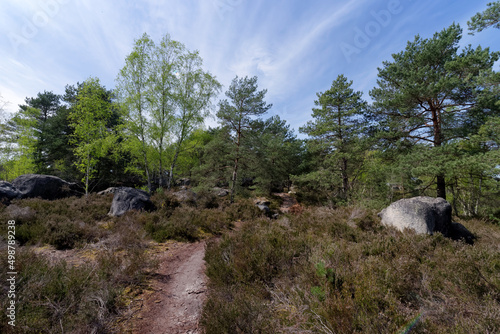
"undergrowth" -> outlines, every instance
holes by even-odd
[[[91,195],[86,199],[70,198],[53,201],[34,199],[17,201],[0,211],[0,217],[3,231],[7,231],[6,224],[8,220],[16,220],[16,246],[15,269],[17,273],[16,280],[16,327],[9,326],[4,311],[0,325],[0,333],[111,333],[114,319],[126,305],[124,294],[125,289],[139,291],[145,286],[147,279],[156,265],[155,260],[148,255],[148,241],[143,227],[128,217],[113,218],[106,216],[111,202],[111,197]],[[58,249],[68,250],[75,247],[86,247],[87,256],[73,254],[76,263],[68,263],[49,254],[37,252],[33,245],[43,245],[48,243]],[[7,271],[3,269],[0,273],[0,289],[4,292],[8,291]],[[0,307],[6,311],[10,301],[6,293],[0,295]],[[0,239],[0,253],[7,254],[6,238],[3,234]],[[7,256],[0,256],[0,268],[8,268]]]
[[[0,207],[0,221],[3,225],[9,220],[16,219],[16,238],[20,244],[16,260],[18,275],[17,325],[13,333],[92,333],[112,332],[112,321],[125,306],[123,290],[128,287],[140,289],[155,266],[147,247],[150,239],[160,242],[170,239],[192,241],[216,235],[207,242],[206,257],[209,290],[201,321],[205,333],[401,333],[412,327],[412,333],[500,333],[500,267],[500,227],[487,221],[472,219],[459,221],[479,237],[474,245],[453,241],[438,234],[431,236],[402,233],[381,226],[375,211],[352,207],[333,209],[323,207],[302,209],[275,219],[266,218],[250,199],[241,199],[231,206],[226,198],[218,198],[209,193],[200,194],[195,202],[181,203],[170,193],[159,192],[151,198],[158,210],[150,212],[130,212],[121,217],[107,217],[112,196],[91,195],[86,199],[71,198],[54,201],[35,199],[15,201],[8,207]],[[77,265],[49,259],[22,246],[49,244],[60,250],[93,246],[94,256]],[[1,290],[7,291],[6,271],[1,271]],[[0,307],[6,309],[8,301],[6,294],[1,294]],[[4,228],[0,240],[0,251],[5,253]],[[1,321],[0,332],[8,332],[6,321]],[[7,257],[1,257],[2,267],[7,267]]]
[[[107,215],[113,197],[92,194],[85,198],[72,197],[53,201],[38,199],[32,199],[16,200],[9,206],[0,211],[0,221],[16,220],[16,240],[22,245],[49,244],[60,250],[75,248],[91,242],[95,242],[109,234],[107,230],[100,227],[99,223],[108,221],[110,219]],[[0,233],[7,233],[5,229]]]
[[[412,333],[492,333],[500,331],[500,254],[497,249],[500,242],[500,228],[477,220],[461,222],[478,235],[479,239],[473,246],[445,238],[440,234],[429,236],[398,232],[393,229],[381,227],[377,216],[372,211],[353,208],[328,209],[324,208],[312,208],[299,215],[284,216],[277,221],[258,219],[249,222],[240,230],[208,243],[206,256],[207,271],[210,281],[209,296],[203,312],[202,322],[207,334],[214,333],[402,333],[412,326]]]

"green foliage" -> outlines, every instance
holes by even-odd
[[[332,197],[341,197],[345,202],[353,186],[354,181],[361,171],[363,163],[363,152],[366,148],[366,141],[361,136],[364,126],[364,120],[362,116],[366,108],[366,103],[362,99],[362,92],[356,92],[351,88],[352,84],[345,76],[339,75],[337,79],[333,82],[331,88],[325,92],[317,93],[318,99],[314,104],[320,108],[313,109],[313,121],[309,121],[300,131],[307,134],[313,138],[311,145],[321,156],[324,161],[321,165],[327,173],[338,174],[338,170],[340,175],[332,175],[332,178],[339,178],[343,181],[339,186],[330,184],[338,189]]]
[[[143,170],[148,183],[148,190],[152,191],[153,170],[157,171],[159,186],[166,186],[170,189],[173,184],[174,171],[180,155],[184,152],[192,149],[193,140],[187,146],[185,142],[201,126],[212,106],[212,100],[220,89],[220,85],[211,74],[202,70],[202,60],[197,52],[190,52],[182,43],[172,40],[168,34],[156,45],[146,33],[140,39],[136,40],[133,51],[127,56],[125,65],[121,70],[117,79],[117,91],[123,110],[125,122],[123,129],[125,136],[125,147],[142,166],[138,168],[137,163],[130,166],[129,170],[140,173],[139,169]],[[167,180],[165,176],[166,164],[170,165]]]
[[[492,2],[487,4],[487,9],[482,12],[480,12],[473,16],[470,21],[467,22],[470,32],[469,34],[473,35],[476,32],[480,32],[485,29],[489,27],[493,27],[499,29],[500,27],[500,1]]]
[[[228,171],[233,167],[233,159],[234,155],[232,151],[233,145],[229,128],[225,127],[221,127],[219,128],[211,128],[206,132],[207,136],[205,143],[201,150],[199,160],[199,165],[193,168],[192,172],[192,176],[199,189],[205,188],[208,189],[215,187],[219,187],[226,186],[230,184],[231,177]]]
[[[499,52],[491,52],[487,49],[466,47],[462,52],[458,54],[458,44],[461,38],[462,30],[458,25],[454,24],[448,28],[436,34],[430,39],[423,39],[418,35],[413,42],[409,42],[404,51],[393,55],[393,62],[385,61],[379,71],[378,86],[369,93],[375,101],[374,113],[379,122],[380,134],[392,148],[396,147],[398,142],[410,144],[419,142],[438,147],[449,144],[463,133],[463,123],[471,114],[485,92],[489,95],[490,91],[481,89],[485,76],[493,79],[497,77],[492,70],[492,66],[499,56]],[[447,171],[442,168],[433,173],[436,179],[438,197],[446,198],[446,183],[445,176]]]
[[[249,140],[245,144],[249,147],[245,152],[245,157],[250,161],[245,164],[246,170],[241,174],[253,176],[258,189],[267,196],[273,192],[280,192],[291,185],[290,175],[296,174],[300,173],[300,167],[303,150],[302,142],[298,140],[288,124],[278,116],[273,116],[266,120],[262,121],[258,120],[253,122],[252,127],[252,131],[247,134]]]
[[[106,156],[115,143],[116,139],[109,130],[107,126],[112,116],[109,92],[102,86],[97,78],[89,78],[83,83],[81,88],[78,93],[75,108],[68,116],[70,121],[70,125],[74,130],[70,143],[75,145],[75,154],[78,159],[75,163],[77,167],[84,175],[83,181],[86,195],[90,192],[90,181],[95,175],[96,171],[96,167],[100,159]]]
[[[2,147],[2,154],[0,157],[3,167],[1,178],[7,180],[12,180],[21,175],[35,172],[36,168],[35,159],[38,131],[38,120],[41,114],[40,110],[27,106],[23,107],[15,114],[3,124],[0,125],[0,140]]]
[[[252,117],[257,117],[262,115],[268,111],[273,105],[267,104],[264,100],[267,90],[258,91],[257,82],[257,76],[250,78],[246,77],[242,78],[235,77],[225,95],[229,98],[229,102],[227,99],[220,101],[217,116],[222,125],[231,131],[232,140],[234,144],[234,166],[232,174],[231,195],[231,202],[234,202],[239,164],[240,160],[244,158],[242,150],[243,139],[251,127]]]

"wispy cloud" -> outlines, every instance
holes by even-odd
[[[97,76],[108,88],[112,88],[118,71],[123,65],[125,56],[131,51],[134,40],[147,31],[156,41],[167,33],[190,48],[199,50],[206,69],[213,73],[227,89],[234,76],[258,75],[259,87],[268,89],[267,101],[275,104],[272,112],[288,120],[296,128],[305,123],[310,116],[316,92],[326,90],[338,74],[345,74],[355,82],[355,89],[365,91],[365,97],[376,82],[377,67],[393,53],[400,51],[416,33],[429,34],[454,20],[464,22],[490,0],[483,0],[472,3],[466,0],[421,1],[399,0],[405,10],[391,21],[349,65],[339,47],[340,43],[352,40],[355,26],[364,27],[372,18],[370,11],[383,9],[396,0],[354,0],[350,1],[330,0],[315,0],[307,2],[296,0],[199,0],[154,0],[113,2],[98,0],[42,0],[38,1],[2,0],[0,6],[0,93],[10,103],[9,112],[15,111],[26,96],[33,96],[44,89],[62,93],[65,85],[84,80],[89,76]],[[36,31],[14,49],[11,36],[17,35],[24,38],[23,29],[35,23]],[[498,49],[500,41],[485,33],[470,41],[482,41],[484,46],[493,45]]]

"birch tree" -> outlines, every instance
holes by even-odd
[[[202,69],[202,60],[197,51],[193,52],[186,52],[181,57],[176,71],[177,83],[178,84],[175,96],[175,102],[177,109],[174,118],[174,154],[170,168],[169,179],[167,185],[169,189],[172,187],[174,171],[178,157],[182,150],[186,139],[201,125],[209,114],[213,98],[215,98],[220,90],[221,86],[214,76]]]
[[[125,66],[121,69],[117,78],[117,90],[123,110],[124,118],[125,122],[124,131],[128,139],[128,143],[129,149],[141,159],[146,177],[148,190],[151,192],[152,188],[148,155],[150,148],[150,122],[147,116],[153,98],[150,90],[151,76],[151,61],[154,44],[148,35],[144,34],[140,39],[136,40],[133,50],[125,59]]]
[[[95,168],[100,158],[104,157],[114,144],[114,137],[108,129],[107,125],[112,116],[109,92],[101,85],[99,79],[95,78],[89,78],[83,84],[77,96],[77,102],[74,111],[69,114],[70,125],[74,130],[70,143],[76,145],[75,154],[77,158],[76,164],[79,170],[84,173],[83,181],[86,195],[88,196],[90,180],[95,176]]]

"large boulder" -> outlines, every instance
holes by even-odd
[[[451,229],[451,217],[452,209],[450,204],[444,198],[437,198],[420,196],[408,199],[402,199],[393,203],[379,213],[383,224],[387,226],[392,226],[402,231],[407,228],[413,230],[418,234],[432,234],[435,232],[440,232],[447,236]]]
[[[144,191],[132,188],[126,187],[122,187],[115,191],[111,207],[108,215],[113,216],[120,216],[131,210],[144,210],[149,211],[154,209],[154,204],[151,202],[149,194]]]
[[[8,203],[13,199],[19,198],[22,196],[21,195],[17,189],[10,183],[5,181],[0,181],[0,203]]]
[[[43,199],[52,200],[79,195],[78,188],[75,183],[70,183],[56,176],[32,174],[26,174],[18,177],[12,182],[12,186],[18,190],[20,198],[32,198],[39,197]]]

